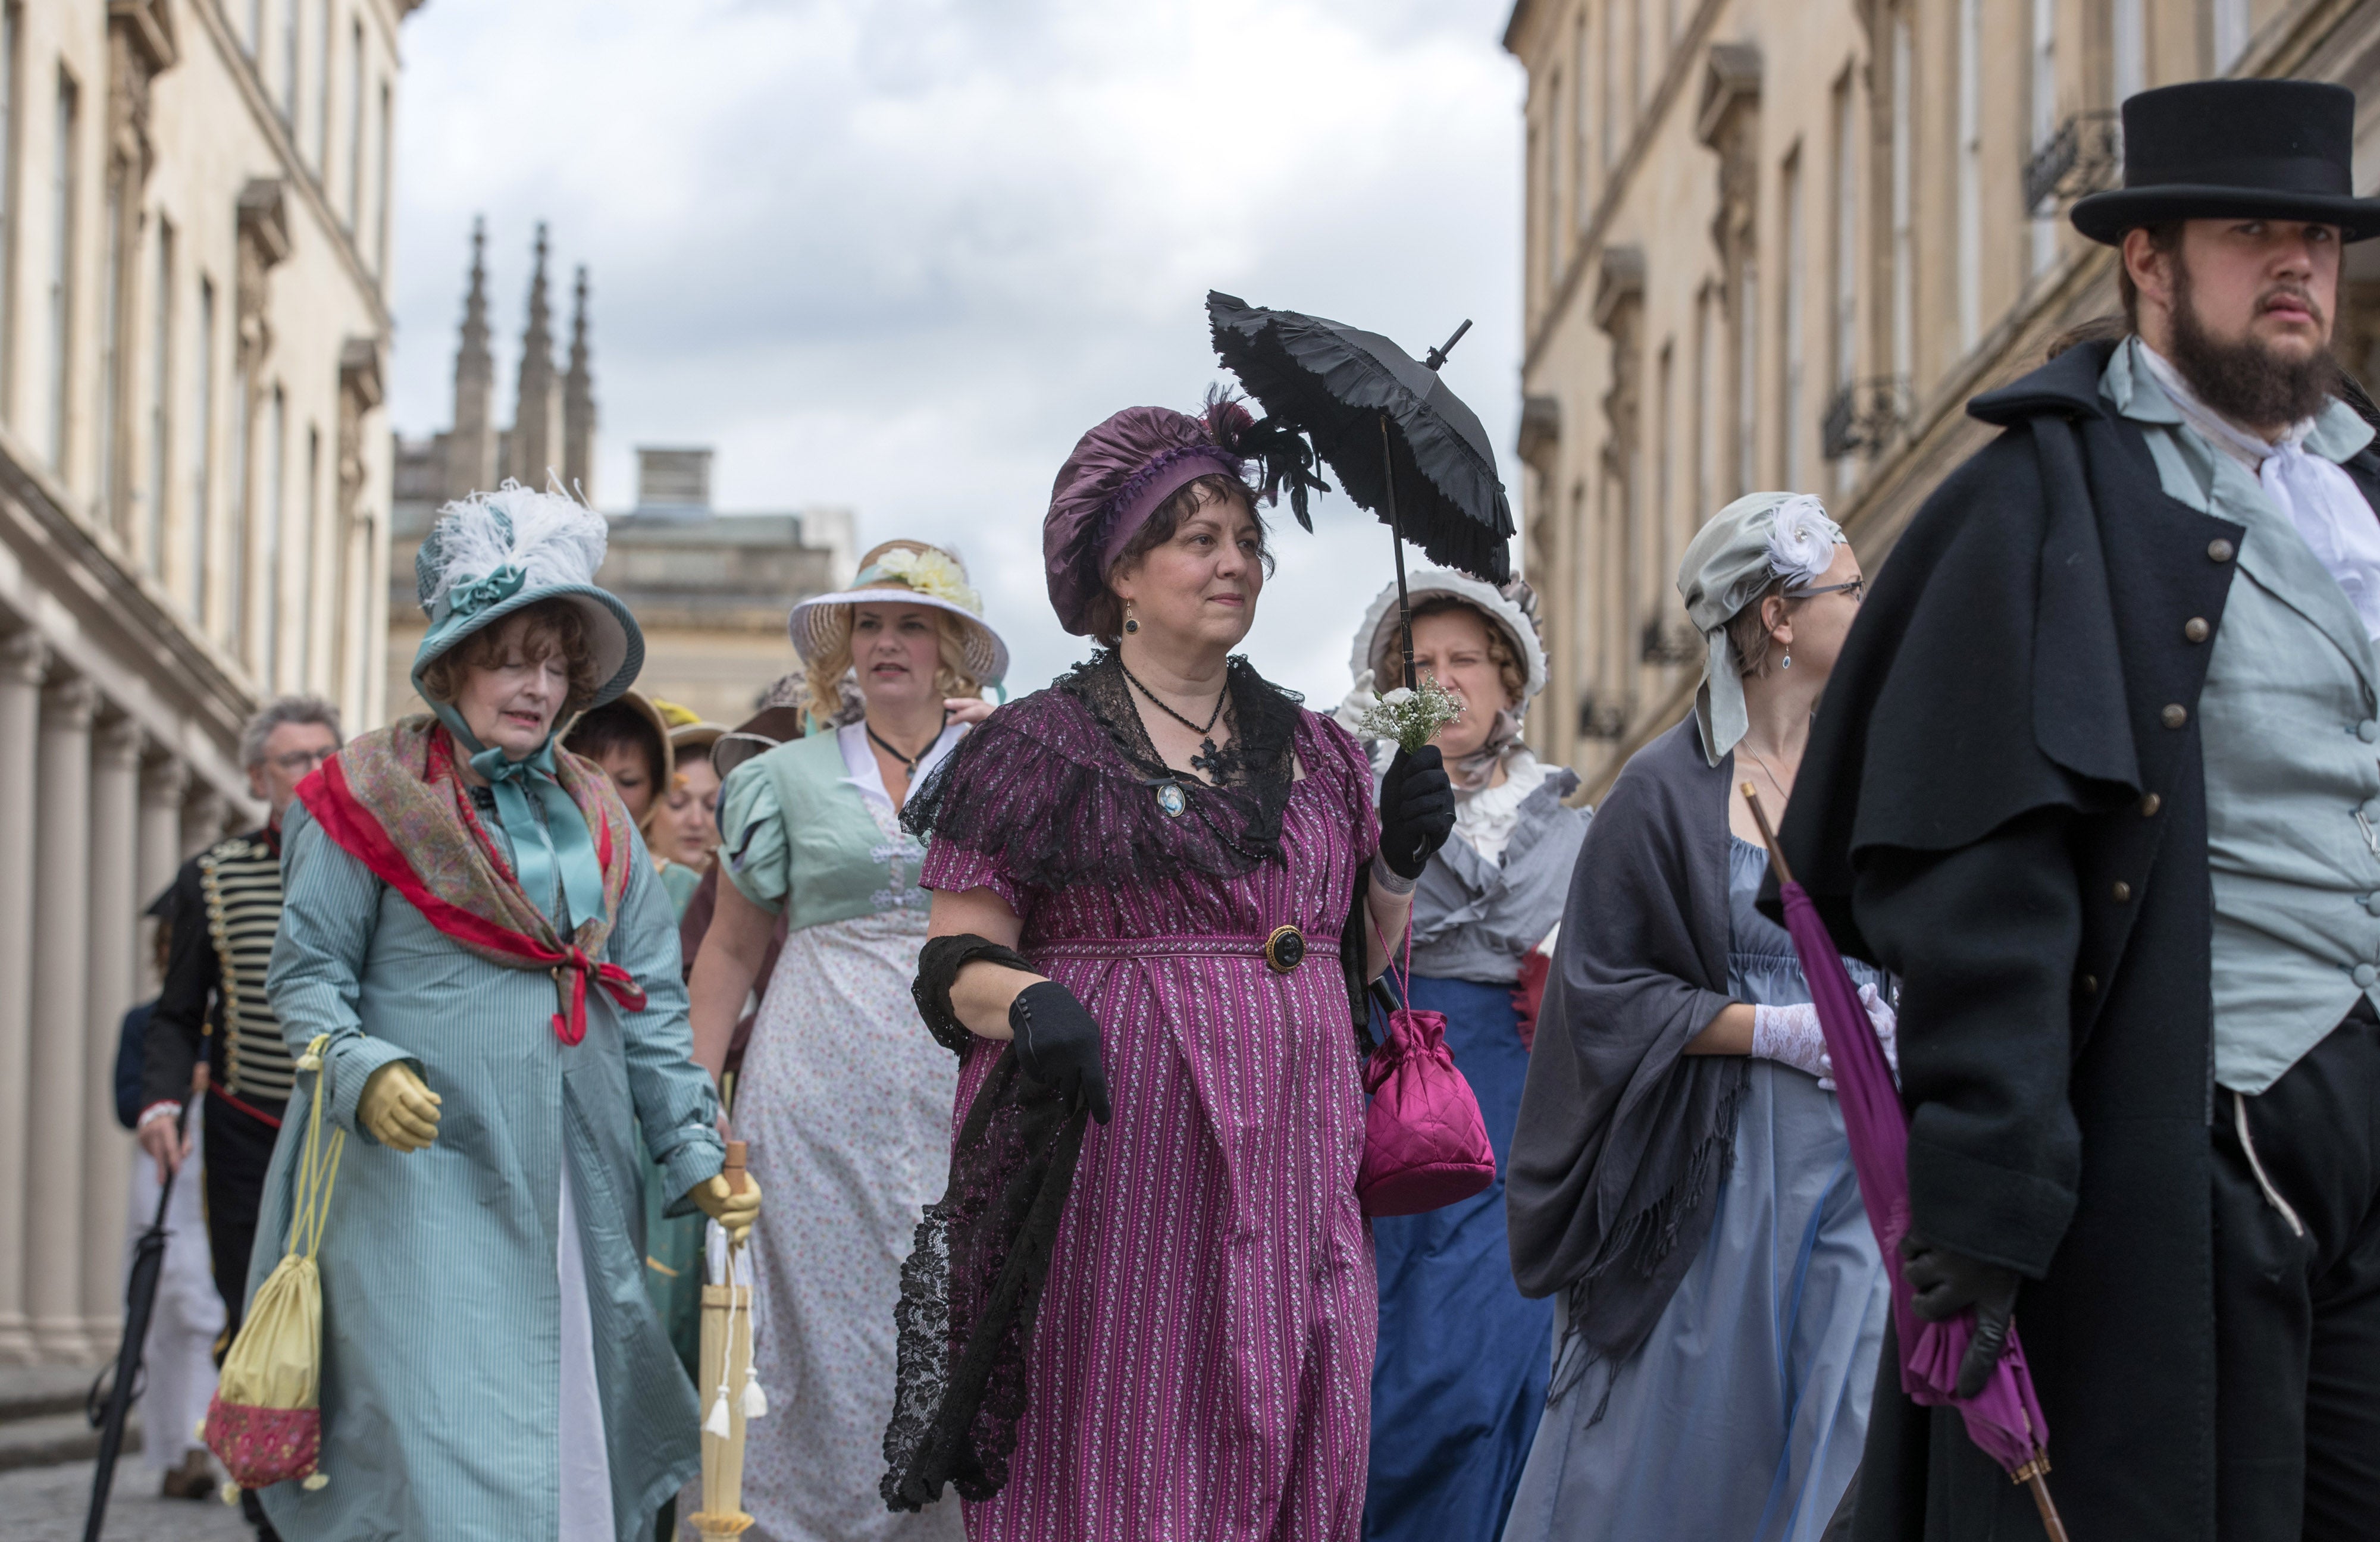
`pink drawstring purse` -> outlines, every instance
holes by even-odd
[[[1446,1049],[1444,1014],[1405,1005],[1390,1013],[1388,1038],[1364,1063],[1363,1080],[1371,1099],[1366,1116],[1365,1146],[1355,1188],[1363,1213],[1372,1216],[1404,1216],[1434,1210],[1479,1194],[1496,1179],[1495,1159],[1475,1096]],[[1411,932],[1408,928],[1401,996],[1410,1003]]]

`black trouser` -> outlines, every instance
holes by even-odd
[[[2213,1128],[2217,1357],[2217,1510],[2221,1538],[2366,1542],[2380,1536],[2380,1015],[2363,1000],[2344,1022],[2261,1096],[2243,1099],[2254,1160],[2305,1231],[2301,1237],[2265,1190],[2238,1132],[2239,1102],[2218,1087]]]
[[[218,1096],[208,1097],[204,1126],[204,1163],[206,1216],[214,1279],[225,1308],[226,1330],[217,1344],[218,1365],[240,1327],[262,1191],[279,1127],[243,1111]],[[278,1117],[281,1104],[251,1105]]]

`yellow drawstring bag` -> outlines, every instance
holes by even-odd
[[[298,1069],[314,1074],[304,1142],[293,1181],[293,1215],[286,1254],[256,1293],[224,1364],[204,1426],[204,1440],[238,1487],[256,1488],[301,1478],[309,1489],[324,1487],[328,1477],[317,1471],[321,1433],[322,1300],[316,1261],[345,1133],[334,1129],[326,1153],[322,1139],[322,1058],[330,1035],[313,1038]]]

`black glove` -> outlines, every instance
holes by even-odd
[[[1380,856],[1391,872],[1405,880],[1418,879],[1428,860],[1451,833],[1455,817],[1454,795],[1438,746],[1426,745],[1417,752],[1398,751],[1386,772],[1379,797]]]
[[[1107,1123],[1111,1111],[1104,1074],[1099,1026],[1084,1006],[1062,984],[1044,979],[1025,989],[1014,999],[1009,1013],[1014,1047],[1026,1075],[1071,1099],[1085,1096],[1093,1120]]]
[[[1900,1246],[1902,1275],[1914,1293],[1912,1305],[1918,1316],[1929,1321],[1946,1321],[1972,1306],[1975,1313],[1973,1332],[1960,1368],[1956,1391],[1961,1399],[1979,1396],[2006,1349],[2012,1312],[2022,1278],[2014,1270],[1928,1243],[1913,1235],[1904,1235]]]

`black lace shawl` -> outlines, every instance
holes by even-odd
[[[1243,658],[1231,661],[1228,679],[1231,743],[1215,757],[1215,785],[1171,771],[1150,744],[1117,660],[1102,652],[1045,690],[1007,705],[972,731],[906,803],[902,820],[914,834],[990,856],[1022,887],[1123,886],[1187,871],[1228,881],[1279,856],[1301,698],[1268,684]],[[925,1210],[901,1279],[895,1405],[883,1444],[889,1468],[879,1488],[890,1509],[913,1512],[940,1498],[946,1483],[969,1500],[988,1500],[1005,1485],[1028,1390],[1032,1331],[1083,1134],[1087,1110],[1023,1075],[1017,1056],[1004,1055],[978,1093],[955,1143],[946,1194]],[[1360,878],[1342,947],[1355,1021],[1365,1019]],[[937,1021],[920,998],[929,1033],[965,1053],[972,1037],[956,1020]],[[1163,813],[1155,789],[1169,781],[1182,787],[1187,806],[1178,817]]]

